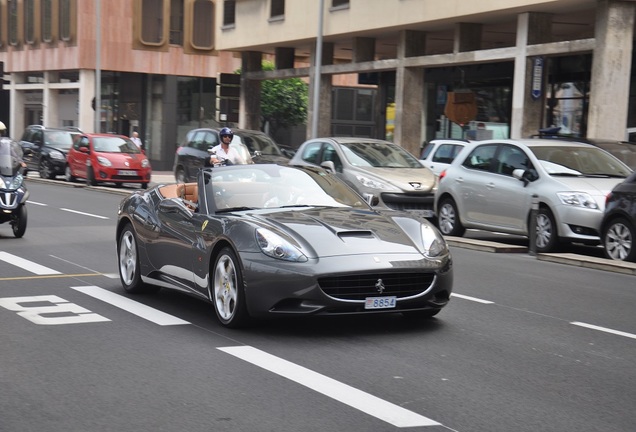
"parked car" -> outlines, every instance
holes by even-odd
[[[435,173],[421,164],[419,160],[401,147],[391,142],[366,138],[344,137],[326,137],[307,141],[302,144],[289,163],[295,165],[320,166],[335,174],[373,205],[378,205],[398,210],[407,210],[422,217],[431,218],[435,216],[433,209],[434,195],[437,182]]]
[[[24,131],[20,141],[20,145],[23,151],[23,155],[24,160],[27,165],[27,170],[39,172],[40,177],[47,179],[54,179],[56,176],[65,174],[67,153],[73,144],[74,139],[80,132],[69,128],[50,128],[39,125],[30,125]]]
[[[193,181],[196,177],[199,170],[210,165],[209,161],[210,155],[207,151],[220,143],[219,132],[221,128],[198,128],[189,131],[181,144],[176,151],[173,167],[175,178],[180,183]],[[248,163],[278,163],[287,164],[290,158],[283,153],[275,141],[266,134],[260,131],[241,129],[232,129],[234,137],[230,145],[237,148],[239,152]]]
[[[424,145],[420,157],[420,161],[422,165],[429,168],[438,176],[446,168],[447,168],[457,155],[464,147],[468,141],[455,139],[434,139]]]
[[[440,232],[429,222],[405,212],[374,210],[356,193],[334,176],[319,168],[286,166],[278,164],[249,164],[208,168],[198,171],[196,183],[162,185],[124,198],[119,207],[116,239],[120,279],[124,289],[131,293],[153,292],[162,287],[188,293],[212,303],[220,323],[228,327],[241,327],[254,318],[323,315],[342,315],[396,312],[419,318],[433,317],[448,303],[452,290],[452,257]]]
[[[636,238],[636,172],[633,172],[628,178],[614,187],[610,194],[607,195],[604,216],[601,225],[601,236],[605,254],[609,258],[616,260],[623,260],[636,262],[636,245],[634,242]]]
[[[113,183],[118,186],[127,183],[133,183],[140,184],[142,188],[146,189],[151,179],[152,170],[150,162],[140,148],[127,137],[122,135],[106,134],[81,134],[76,139],[67,156],[68,161],[65,171],[65,177],[67,181],[72,182],[79,178],[85,179],[86,183],[93,186],[102,183]]]
[[[528,236],[533,195],[537,196],[539,208],[536,220],[536,244],[538,252],[555,251],[560,241],[598,244],[606,196],[615,185],[619,183],[631,173],[631,169],[609,153],[595,146],[583,143],[543,139],[491,140],[474,142],[466,146],[449,167],[441,174],[435,204],[439,227],[443,235],[462,236],[466,228],[473,228]]]

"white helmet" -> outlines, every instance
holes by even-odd
[[[0,121],[0,132],[6,131],[6,127],[4,123]]]

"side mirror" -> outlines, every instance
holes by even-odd
[[[252,155],[252,157],[260,157],[262,156],[262,152],[260,150],[256,150]]]
[[[324,161],[319,165],[323,168],[332,173],[336,173],[336,170],[335,165],[333,161]]]
[[[90,148],[86,146],[82,146],[78,148],[79,151],[83,153],[88,153],[86,154],[90,153]]]

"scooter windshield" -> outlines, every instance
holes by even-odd
[[[11,147],[13,145],[5,140],[0,140],[0,175],[5,176],[11,177],[17,175],[21,166],[18,158],[12,150]]]

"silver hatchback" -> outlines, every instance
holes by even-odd
[[[573,242],[596,244],[600,242],[600,230],[606,195],[619,183],[631,173],[630,168],[608,152],[589,144],[551,140],[492,140],[469,143],[441,175],[435,200],[435,209],[440,230],[445,235],[462,236],[466,228],[487,230],[528,236],[533,195],[536,195],[539,205],[537,216],[537,252],[547,252],[555,250],[560,242]]]

